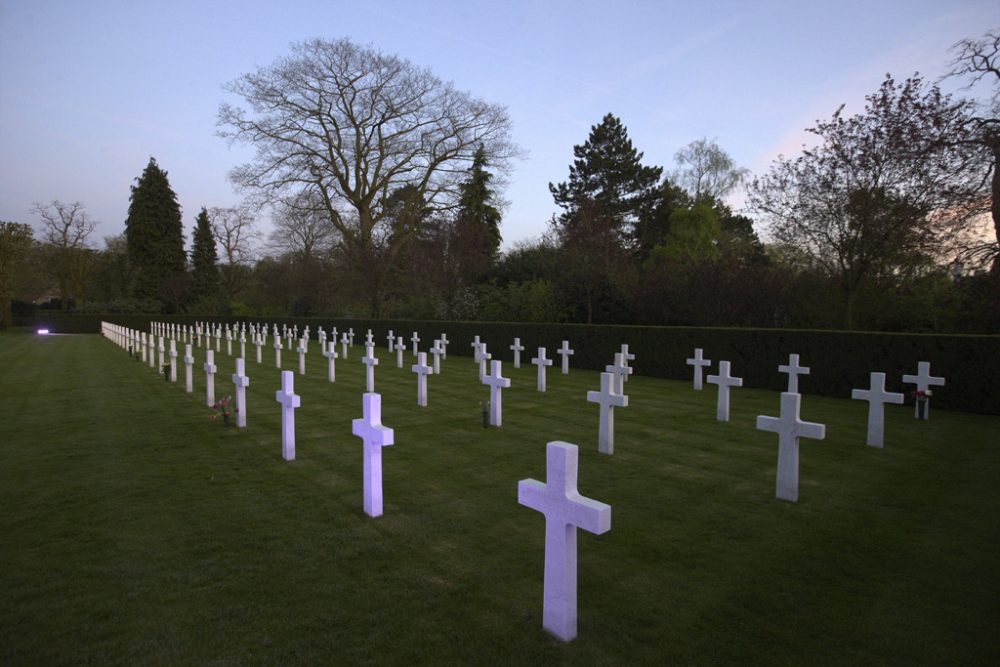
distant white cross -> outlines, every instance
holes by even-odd
[[[353,331],[353,328],[349,328],[348,332],[347,336],[348,335],[350,347],[354,347],[354,339],[355,335]]]
[[[245,360],[242,358],[236,358],[236,371],[231,378],[235,386],[236,400],[236,424],[238,428],[246,428],[246,387],[250,385],[250,380],[245,374]]]
[[[374,348],[373,344],[366,344],[366,353],[362,360],[363,363],[366,367],[366,392],[370,393],[374,393],[374,367],[378,365],[379,361],[378,359],[374,357]]]
[[[730,361],[719,361],[719,375],[709,375],[706,382],[718,385],[717,410],[717,421],[729,422],[730,391],[730,387],[741,387],[744,379],[730,376]]]
[[[381,449],[394,443],[394,430],[381,424],[381,395],[374,393],[364,393],[363,398],[363,418],[352,420],[352,433],[362,439],[364,448],[363,473],[363,504],[365,513],[372,517],[382,516],[383,510]]]
[[[486,349],[487,347],[485,343],[480,343],[474,351],[474,359],[479,365],[479,379],[481,383],[486,375],[486,362],[492,358],[492,355],[487,353]]]
[[[473,349],[474,354],[479,347],[480,343],[480,337],[479,335],[475,335],[473,341],[470,345]]]
[[[502,424],[502,389],[511,387],[511,382],[509,378],[502,377],[501,372],[502,361],[494,359],[491,363],[491,374],[482,378],[480,381],[490,387],[490,414],[489,418],[491,426],[500,427]]]
[[[245,358],[245,352],[246,336],[244,332],[240,332],[240,358]]]
[[[336,344],[333,340],[327,344],[327,349],[321,354],[328,359],[328,381],[332,383],[335,382],[335,361],[338,357],[335,349]]]
[[[868,401],[869,405],[867,428],[867,446],[883,448],[884,432],[884,403],[902,404],[904,400],[903,393],[886,392],[885,385],[886,374],[879,372],[870,372],[870,386],[869,390],[857,389],[852,390],[852,399]]]
[[[374,345],[374,341],[371,329],[368,329],[366,335],[365,340],[366,346],[370,345]]]
[[[341,358],[345,360],[348,358],[348,345],[349,339],[347,333],[343,333],[341,339]]]
[[[520,345],[520,339],[516,337],[514,340],[514,344],[510,346],[510,350],[514,353],[513,361],[515,370],[520,368],[520,353],[526,349]]]
[[[614,374],[614,390],[619,394],[624,395],[624,378],[632,373],[633,369],[628,366],[624,358],[624,353],[615,353],[615,363],[611,365],[606,365],[605,372]]]
[[[573,640],[577,633],[577,527],[595,534],[603,534],[611,528],[611,506],[582,496],[577,489],[578,465],[578,450],[577,445],[556,441],[547,443],[546,484],[533,479],[519,480],[518,485],[518,503],[543,513],[546,522],[543,591],[543,628],[564,642]]]
[[[173,383],[177,381],[177,372],[176,361],[178,354],[176,348],[176,341],[173,339],[170,340],[169,361],[170,368],[169,372],[170,380]]]
[[[783,392],[781,396],[781,408],[780,417],[757,416],[756,429],[778,433],[779,439],[779,450],[776,481],[776,497],[791,502],[797,502],[798,494],[799,451],[799,437],[823,440],[825,436],[825,425],[802,421],[799,416],[801,395],[797,393]]]
[[[440,339],[441,343],[442,355],[442,359],[446,360],[447,356],[447,346],[449,342],[445,333],[442,333]]]
[[[427,376],[433,373],[433,368],[426,364],[426,352],[419,352],[417,355],[417,364],[411,366],[412,372],[417,374],[417,402],[418,406],[427,407]]]
[[[903,375],[902,379],[903,383],[916,384],[916,390],[919,392],[928,392],[931,386],[945,386],[945,377],[935,377],[930,375],[930,362],[922,361],[918,363],[918,371],[916,375]],[[916,418],[920,418],[920,401],[916,399],[914,414]],[[926,420],[929,416],[929,399],[927,397],[923,417]]]
[[[273,347],[275,351],[275,367],[279,369],[281,368],[281,354],[283,348],[281,338],[275,334],[274,338]]]
[[[164,339],[161,335],[158,338],[157,351],[158,349],[158,362],[157,369],[161,371],[164,364],[164,358],[165,348]]]
[[[546,348],[542,347],[538,347],[538,356],[532,359],[531,363],[537,366],[538,370],[537,381],[537,391],[542,392],[546,392],[546,367],[552,365],[553,361],[546,358]]]
[[[295,447],[295,427],[294,410],[300,407],[302,398],[294,393],[294,374],[290,371],[281,371],[281,390],[276,392],[276,400],[282,407],[282,456],[284,460],[289,461],[294,460],[296,456]]]
[[[629,352],[629,344],[622,344],[621,347],[622,360],[625,366],[629,366],[629,362],[635,360],[635,355]],[[624,381],[628,382],[628,378],[632,373],[631,368],[627,373],[622,376]]]
[[[297,350],[299,357],[299,375],[305,375],[305,357],[307,349],[308,339],[306,338],[301,338]]]
[[[569,374],[569,356],[574,354],[574,350],[570,349],[568,340],[563,340],[561,348],[557,350],[557,354],[562,355],[562,374]]]
[[[694,377],[693,386],[694,390],[702,391],[703,387],[702,378],[703,380],[703,367],[710,367],[711,361],[702,357],[703,353],[702,348],[696,348],[694,357],[686,359],[686,364],[694,367]]]
[[[214,351],[209,348],[206,352],[206,362],[203,367],[206,374],[206,403],[208,407],[212,407],[215,403],[214,392],[214,376],[217,371],[217,368],[214,363]]]
[[[192,354],[192,347],[190,343],[185,345],[185,354],[183,360],[185,367],[185,383],[186,393],[193,393],[192,368],[194,361]]]
[[[403,353],[405,349],[404,340],[402,336],[398,336],[396,344],[397,362],[397,368],[402,369],[403,367]]]
[[[393,330],[389,330],[387,337],[388,345],[388,352],[391,353],[394,351],[394,335]]]
[[[807,375],[811,372],[809,367],[804,367],[799,365],[799,354],[789,354],[789,363],[778,367],[779,372],[788,374],[788,387],[787,391],[791,393],[798,393],[798,375]]]
[[[606,454],[613,454],[614,448],[614,407],[628,407],[628,397],[615,392],[614,374],[608,372],[600,373],[600,391],[587,391],[587,402],[597,403],[600,407],[599,420],[599,452]]]
[[[440,375],[440,358],[443,353],[443,350],[440,339],[436,339],[433,343],[433,345],[430,351],[434,358],[433,363],[434,375]]]
[[[411,338],[412,348],[412,352],[415,357],[418,352],[418,344],[421,340],[418,335],[417,331],[414,331]]]
[[[260,334],[256,334],[252,337],[255,339],[256,351],[256,360],[258,364],[262,363],[262,351],[261,347],[263,342],[263,338]]]

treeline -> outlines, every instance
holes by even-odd
[[[810,129],[816,144],[753,178],[710,139],[697,140],[677,152],[675,170],[645,163],[620,119],[608,113],[573,150],[567,180],[548,185],[561,212],[546,223],[544,235],[500,253],[504,177],[519,149],[511,143],[507,111],[472,97],[403,60],[343,40],[300,43],[292,55],[229,84],[248,107],[221,106],[219,122],[225,137],[257,148],[255,160],[234,170],[231,177],[250,197],[236,208],[202,208],[189,251],[185,249],[181,213],[166,175],[152,159],[133,187],[125,233],[96,250],[86,241],[94,226],[80,203],[35,205],[43,227],[39,240],[25,224],[1,223],[0,287],[8,319],[11,301],[32,302],[51,295],[51,306],[93,312],[153,312],[272,317],[303,316],[857,329],[877,331],[1000,332],[1000,149],[998,31],[957,45],[951,75],[992,87],[988,100],[956,99],[916,75],[900,83],[888,76],[860,113],[846,115],[842,108]],[[738,188],[746,189],[747,210],[735,212],[724,202]],[[272,225],[266,239],[257,230],[265,215]]]

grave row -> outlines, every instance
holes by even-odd
[[[518,482],[518,503],[542,512],[546,518],[543,612],[543,628],[566,642],[576,637],[576,528],[599,534],[610,530],[611,506],[579,495],[577,488],[578,446],[563,442],[547,443],[546,483],[530,479]],[[756,429],[777,433],[779,442],[775,497],[792,502],[798,502],[799,438],[825,439],[825,425],[801,420],[797,377],[811,371],[800,365],[798,355],[792,354],[787,365],[780,365],[778,371],[788,374],[788,391],[782,393],[779,417],[757,416]],[[374,372],[378,362],[370,329],[365,342],[366,391],[363,395],[362,417],[352,421],[352,433],[363,440],[363,508],[371,518],[383,514],[381,448],[394,443],[394,431],[381,423],[381,396],[374,392]],[[176,343],[173,334],[186,341],[184,359],[186,392],[192,393],[192,346],[209,337],[210,327],[174,330],[154,324],[151,335],[102,322],[102,335],[154,366],[154,338],[160,366],[169,380],[176,382]],[[624,344],[613,363],[600,376],[600,390],[587,392],[587,399],[600,407],[598,449],[605,454],[614,454],[614,408],[629,406],[623,385],[633,370],[627,363],[635,358]],[[511,380],[502,376],[501,360],[493,360],[477,335],[471,344],[481,383],[490,388],[489,424],[502,426],[502,390],[511,386]],[[884,403],[903,403],[903,394],[884,391],[885,374],[872,372],[870,389],[853,389],[852,398],[869,401],[868,445],[882,448],[884,429]],[[282,407],[282,456],[286,461],[295,459],[294,411],[301,406],[301,397],[294,393],[294,374],[289,370],[281,370],[281,386],[274,398]],[[428,366],[425,353],[418,350],[419,337],[415,331],[410,342],[418,363],[410,368],[417,376],[417,405],[427,406],[427,375],[440,374],[440,358],[448,342],[445,334],[433,342],[434,366]],[[717,421],[729,421],[729,388],[742,386],[742,379],[731,375],[729,361],[719,361],[719,374],[707,376],[707,383],[718,385]],[[245,372],[245,332],[239,331],[241,350],[232,379],[236,392],[237,427],[246,427],[246,390],[250,381]],[[216,351],[206,345],[206,404],[214,406],[215,352],[221,347],[221,327],[215,326]],[[943,386],[944,378],[930,377],[929,362],[919,362],[917,375],[903,377],[903,381],[916,384],[920,393],[929,398],[931,386]],[[687,362],[694,369],[693,388],[702,391],[702,371],[711,364],[699,347]],[[537,391],[546,392],[546,368],[553,364],[541,347],[532,362],[538,368]],[[335,344],[320,337],[329,365],[328,380],[334,383]],[[304,375],[309,333],[307,327],[296,349],[299,355],[299,373]],[[389,334],[387,347],[397,355],[397,367],[402,368],[403,339]],[[267,329],[250,329],[258,349],[258,364]],[[273,334],[278,369],[283,337],[275,326]],[[354,331],[343,333],[341,354],[345,360]],[[563,373],[569,373],[568,358],[573,352],[563,340]],[[515,368],[520,364],[521,341],[514,339]],[[169,362],[164,365],[165,337],[169,339]],[[231,356],[232,333],[227,331],[227,353]],[[927,419],[927,405],[917,416]],[[485,372],[486,361],[491,361],[490,374]]]

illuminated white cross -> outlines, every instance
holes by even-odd
[[[440,339],[436,339],[433,343],[433,345],[430,351],[434,358],[433,364],[434,374],[440,375],[440,358],[443,353],[443,350]]]
[[[621,349],[622,361],[625,366],[629,366],[629,362],[635,360],[635,355],[629,352],[629,344],[622,344]],[[633,373],[631,368],[623,377],[624,381],[628,382],[628,377]],[[621,391],[618,393],[622,393]]]
[[[343,333],[341,339],[341,356],[345,361],[348,357],[348,343],[349,339],[347,333]]]
[[[177,374],[176,361],[178,354],[176,348],[176,342],[174,339],[170,339],[170,347],[168,355],[170,360],[169,362],[170,368],[169,374],[171,383],[177,382]]]
[[[366,344],[366,353],[362,360],[363,363],[366,367],[366,391],[370,393],[374,392],[374,367],[378,365],[379,361],[378,359],[374,357],[374,348],[373,344]]]
[[[474,359],[479,365],[479,379],[481,383],[486,375],[486,362],[491,359],[491,355],[486,352],[487,347],[485,343],[480,343],[474,351]]]
[[[519,370],[520,366],[520,353],[526,349],[520,345],[520,339],[516,337],[513,345],[511,345],[509,349],[513,351],[514,355],[514,368]]]
[[[569,374],[569,356],[574,354],[574,350],[569,348],[569,344],[567,340],[563,340],[561,348],[557,350],[557,354],[562,355],[562,374]]]
[[[546,460],[546,484],[533,479],[519,480],[518,485],[518,503],[541,512],[546,517],[543,592],[543,628],[564,642],[573,640],[577,633],[577,527],[595,534],[603,534],[611,528],[611,506],[583,496],[577,490],[578,464],[578,450],[577,445],[556,441],[547,443]]]
[[[447,359],[446,349],[449,342],[445,333],[442,333],[440,338],[441,344],[442,355],[442,359]]]
[[[236,400],[236,424],[238,428],[246,428],[246,387],[250,385],[250,380],[245,374],[245,360],[242,358],[236,358],[236,372],[232,375],[232,380],[235,386]]]
[[[206,403],[208,407],[212,407],[215,403],[214,392],[214,376],[217,371],[217,368],[214,363],[214,351],[209,348],[206,352],[206,362],[203,367],[206,374]]]
[[[904,400],[903,394],[885,391],[885,373],[870,372],[870,386],[869,390],[857,389],[852,390],[852,399],[868,401],[869,405],[867,428],[867,445],[879,448],[883,448],[884,432],[884,403],[902,404]]]
[[[404,341],[403,337],[399,336],[396,343],[397,363],[397,368],[402,369],[403,367],[403,352],[405,348]]]
[[[615,391],[620,395],[624,395],[624,378],[632,373],[633,369],[627,365],[624,357],[624,353],[615,353],[615,363],[611,365],[606,365],[605,372],[613,374],[614,378]]]
[[[417,355],[417,364],[411,366],[412,372],[416,373],[418,377],[417,388],[418,392],[417,402],[418,406],[427,407],[427,378],[428,374],[433,374],[433,368],[426,364],[426,352],[419,352]]]
[[[537,381],[537,391],[542,392],[546,392],[546,367],[552,365],[553,361],[546,358],[546,348],[542,347],[538,347],[538,356],[532,359],[531,363],[537,366],[538,370]]]
[[[332,383],[335,382],[335,361],[338,357],[338,356],[335,350],[336,343],[332,341],[327,344],[327,350],[322,353],[328,360],[328,381]]]
[[[307,350],[308,338],[301,338],[297,350],[299,357],[299,375],[305,375],[305,357]]]
[[[381,395],[374,393],[364,393],[363,398],[363,418],[352,420],[352,433],[363,440],[363,504],[365,513],[372,517],[382,516],[383,510],[381,447],[392,445],[394,441],[394,430],[381,424]]]
[[[273,347],[275,351],[275,367],[279,369],[281,368],[281,362],[282,344],[281,339],[277,334],[274,337]]]
[[[282,456],[284,460],[289,461],[294,460],[296,455],[295,448],[295,427],[294,410],[300,407],[302,398],[294,393],[294,374],[290,371],[281,371],[281,390],[276,392],[276,400],[282,407]]]
[[[388,352],[391,353],[394,351],[394,334],[393,330],[389,330],[387,337],[388,345]]]
[[[791,393],[798,393],[798,375],[807,375],[811,372],[809,367],[804,367],[799,365],[799,354],[789,354],[789,363],[778,367],[779,372],[788,374],[788,387],[787,391]]]
[[[185,354],[183,360],[185,367],[185,381],[186,393],[193,393],[192,368],[194,361],[192,354],[192,347],[190,343],[185,345]]]
[[[945,386],[945,377],[935,377],[930,375],[930,362],[922,361],[918,363],[918,371],[916,375],[903,375],[902,379],[903,383],[909,383],[916,384],[918,392],[928,392],[931,386]],[[929,414],[929,397],[924,399],[926,402],[923,418],[928,420]],[[914,417],[920,418],[920,402],[918,399],[915,403]]]
[[[694,357],[686,359],[686,364],[694,367],[694,372],[693,389],[700,391],[703,389],[703,367],[710,367],[711,361],[702,357],[703,353],[702,348],[696,348]]]
[[[614,448],[614,407],[628,407],[628,397],[615,392],[613,373],[606,372],[600,374],[600,391],[588,391],[586,401],[599,404],[600,408],[599,419],[599,452],[606,454],[613,454]]]
[[[730,361],[719,361],[719,375],[708,375],[707,382],[718,386],[717,407],[717,421],[729,422],[730,392],[730,387],[741,387],[744,379],[730,376]]]
[[[418,336],[418,334],[415,330],[410,340],[412,344],[412,352],[415,357],[418,352],[418,344],[421,340]]]
[[[491,426],[500,427],[502,424],[502,389],[511,387],[511,379],[502,377],[501,372],[502,361],[494,359],[491,363],[491,374],[482,378],[480,381],[490,387],[490,414],[489,418]]]
[[[757,416],[756,429],[778,433],[779,439],[779,449],[776,482],[776,497],[791,502],[797,502],[798,492],[799,452],[799,437],[823,440],[825,436],[825,425],[802,421],[799,416],[801,395],[797,393],[783,392],[781,396],[781,408],[780,417]]]

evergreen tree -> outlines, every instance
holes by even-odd
[[[568,182],[548,185],[555,202],[565,211],[557,220],[561,235],[572,237],[576,227],[580,224],[579,215],[582,210],[587,210],[589,215],[598,214],[607,233],[624,246],[631,243],[637,221],[650,210],[656,199],[656,188],[662,173],[662,168],[642,166],[641,161],[643,154],[634,148],[625,128],[619,119],[608,113],[600,124],[592,127],[586,144],[574,146],[575,161],[571,168]]]
[[[489,185],[493,175],[486,171],[486,158],[484,149],[480,146],[476,151],[468,180],[460,185],[460,193],[451,246],[459,254],[460,273],[465,280],[470,281],[486,272],[496,259],[502,238],[499,228],[502,216],[498,208],[494,205],[495,197]]]
[[[207,210],[203,207],[196,219],[196,226],[193,236],[193,247],[191,252],[192,272],[192,292],[194,297],[198,298],[216,294],[219,287],[219,272],[217,266],[217,257],[216,244],[209,220]]]
[[[136,271],[135,296],[139,298],[157,299],[164,303],[168,311],[173,311],[183,299],[186,284],[184,240],[180,208],[175,194],[169,184],[166,172],[159,168],[155,159],[151,157],[147,166],[132,188],[125,233],[129,258]]]

